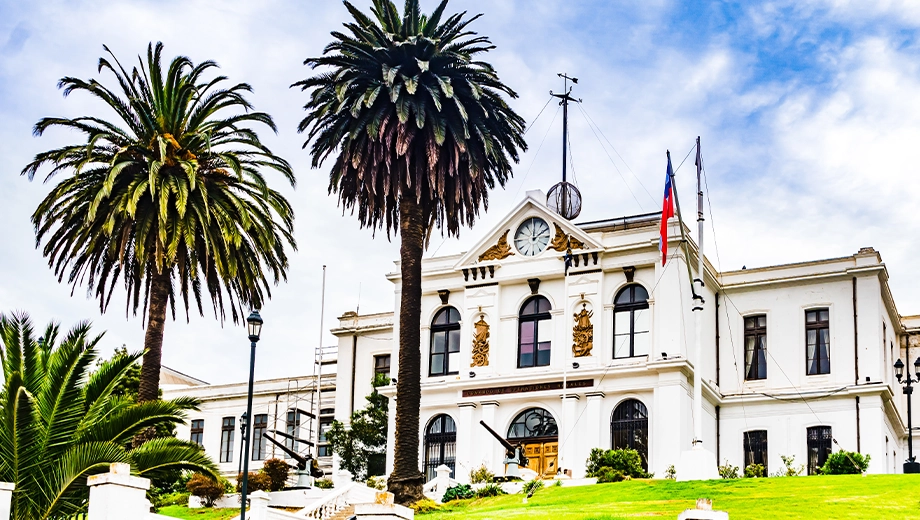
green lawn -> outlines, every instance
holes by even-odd
[[[784,477],[696,482],[677,482],[665,480],[636,480],[618,483],[566,488],[549,486],[539,491],[526,504],[522,504],[522,494],[450,503],[437,512],[417,516],[423,520],[452,519],[536,520],[543,519],[566,520],[609,520],[633,518],[676,518],[679,512],[694,507],[696,498],[711,498],[715,508],[728,512],[732,520],[804,519],[812,520],[839,519],[916,519],[920,513],[920,475],[837,476]]]
[[[157,514],[180,519],[207,520],[225,520],[233,518],[240,514],[239,509],[218,509],[204,508],[190,509],[184,506],[168,506],[160,509]]]

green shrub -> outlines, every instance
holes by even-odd
[[[473,498],[475,497],[475,493],[469,485],[465,484],[458,484],[447,489],[442,498],[442,503],[446,503],[455,500],[459,500]]]
[[[637,478],[649,478],[652,476],[643,469],[641,457],[637,450],[627,449],[619,449],[605,450],[596,448],[591,451],[587,464],[587,477],[600,477],[601,468],[609,468],[622,473],[624,477]]]
[[[606,483],[619,482],[625,480],[626,477],[622,471],[607,467],[602,467],[594,475],[597,479],[597,484]]]
[[[366,485],[371,488],[383,491],[386,490],[387,486],[386,478],[382,476],[371,476],[366,480]]]
[[[319,478],[314,481],[314,486],[320,489],[331,489],[335,486],[331,479],[325,478]]]
[[[722,479],[736,479],[740,478],[739,470],[739,466],[733,466],[726,460],[724,465],[719,466],[718,469],[719,474]]]
[[[522,488],[521,494],[522,493],[526,495],[531,495],[544,487],[544,481],[535,479],[525,483]]]
[[[409,507],[415,511],[415,513],[422,514],[436,511],[440,509],[440,506],[434,501],[428,498],[423,498],[411,504]]]
[[[744,470],[744,478],[761,478],[765,476],[765,467],[761,464],[751,464],[746,466]]]
[[[780,470],[775,476],[798,476],[802,474],[805,470],[804,465],[799,465],[797,468],[794,464],[795,459],[794,455],[790,456],[780,455],[785,467],[784,470]]]
[[[152,505],[155,509],[176,505],[177,506],[187,506],[190,494],[189,492],[172,492],[170,493],[166,493],[155,495],[151,501]]]
[[[268,474],[261,472],[251,472],[248,474],[247,487],[247,492],[250,493],[261,490],[264,491],[269,491],[272,483],[270,476]],[[237,475],[237,482],[235,486],[235,491],[240,494],[241,490],[243,473]]]
[[[279,491],[285,488],[289,475],[290,467],[283,459],[273,458],[265,461],[260,471],[270,478],[270,485],[269,489],[272,491]]]
[[[871,457],[868,455],[863,455],[857,452],[850,452],[842,450],[829,455],[824,465],[819,469],[820,473],[826,475],[849,474],[858,474],[866,471]]]
[[[495,478],[495,474],[490,471],[485,465],[483,465],[470,471],[470,483],[492,483]]]
[[[499,485],[495,484],[489,484],[476,491],[475,492],[476,497],[479,498],[493,497],[508,494]]]
[[[676,470],[674,465],[672,463],[667,469],[665,474],[665,478],[669,480],[676,480]]]
[[[226,491],[226,482],[223,478],[219,481],[200,473],[195,473],[189,480],[186,485],[188,492],[192,495],[200,498],[204,507],[212,507],[215,501],[225,495]]]
[[[556,479],[553,485],[553,487],[562,487],[563,483],[562,484],[562,480]]]

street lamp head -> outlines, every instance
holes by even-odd
[[[260,340],[260,335],[263,322],[258,310],[253,310],[247,319],[249,338],[252,342],[256,342]]]
[[[896,378],[897,378],[899,382],[902,380],[903,376],[904,366],[903,362],[898,358],[894,365]]]
[[[240,427],[241,433],[245,434],[248,424],[248,414],[244,411],[241,416],[240,419]]]
[[[920,357],[919,357],[915,360],[914,365],[915,371],[915,375],[918,381],[920,381]]]

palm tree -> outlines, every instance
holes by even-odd
[[[400,503],[410,503],[420,497],[423,477],[419,469],[420,333],[421,263],[424,248],[434,226],[456,237],[462,225],[472,226],[481,206],[487,210],[488,189],[506,184],[519,151],[527,149],[523,139],[524,121],[506,104],[502,94],[515,98],[516,93],[500,81],[493,67],[475,57],[494,48],[488,39],[466,29],[479,16],[467,17],[466,12],[445,16],[447,0],[443,0],[429,16],[421,14],[418,0],[406,0],[402,15],[390,0],[373,0],[372,17],[344,2],[354,20],[345,24],[349,34],[333,32],[334,41],[327,46],[322,57],[306,59],[305,64],[323,71],[294,85],[311,92],[299,131],[308,133],[304,148],[311,142],[312,166],[319,167],[330,155],[337,154],[330,173],[329,192],[338,194],[340,206],[357,212],[360,226],[400,233],[401,290],[394,468],[388,483]]]
[[[216,466],[196,444],[172,438],[154,439],[130,450],[131,438],[142,430],[161,424],[173,425],[186,420],[186,411],[197,409],[197,403],[190,399],[138,403],[127,397],[116,397],[113,393],[141,354],[117,356],[90,372],[98,353],[96,346],[103,335],[91,336],[89,323],[79,323],[61,338],[58,325],[50,323],[38,339],[27,314],[0,315],[0,336],[4,385],[0,391],[0,481],[15,482],[11,519],[32,520],[62,518],[85,510],[88,493],[85,480],[89,475],[106,471],[112,462],[129,463],[139,476],[155,477],[167,471],[183,469],[205,472],[217,477]]]
[[[38,137],[51,127],[64,127],[85,134],[85,142],[41,152],[22,171],[31,181],[43,165],[53,166],[44,181],[66,174],[39,205],[32,217],[39,246],[44,241],[43,253],[60,281],[66,276],[73,289],[85,282],[105,312],[120,277],[128,294],[126,309],[146,313],[143,366],[139,394],[140,401],[157,399],[162,343],[168,306],[174,320],[178,299],[188,315],[191,296],[203,316],[202,293],[209,295],[216,319],[224,320],[227,306],[235,323],[245,315],[243,307],[258,308],[271,293],[267,273],[275,284],[286,277],[288,263],[284,243],[295,249],[292,207],[280,193],[268,187],[262,170],[277,170],[294,186],[294,174],[289,164],[262,144],[253,126],[264,125],[277,131],[269,114],[254,111],[244,96],[252,88],[244,83],[225,87],[225,75],[206,79],[204,74],[217,64],[209,60],[196,65],[184,56],[174,58],[165,73],[161,65],[162,43],[148,45],[146,62],[139,56],[139,64],[129,74],[106,46],[110,59],[100,58],[99,68],[115,75],[120,94],[95,81],[66,77],[58,82],[65,95],[82,90],[105,102],[115,118],[88,116],[73,118],[43,118],[33,129]]]

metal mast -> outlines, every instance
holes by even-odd
[[[574,85],[578,83],[578,78],[570,77],[565,73],[559,73],[558,76],[564,79],[564,91],[560,94],[550,91],[550,95],[559,99],[563,109],[562,156],[562,182],[552,187],[547,198],[547,205],[565,219],[570,220],[578,216],[581,210],[581,196],[576,187],[567,182],[568,136],[567,120],[569,102],[581,103],[580,99],[574,98],[570,95],[573,87],[567,84],[570,80]]]
[[[705,301],[703,297],[704,275],[703,230],[704,226],[703,205],[703,194],[701,184],[701,174],[702,164],[700,148],[700,137],[698,136],[696,141],[697,147],[696,155],[698,216],[697,220],[698,226],[698,277],[694,279],[694,305],[692,310],[695,316],[694,380],[694,436],[693,445],[703,443],[702,428],[703,417],[701,376],[702,364],[702,317]]]

